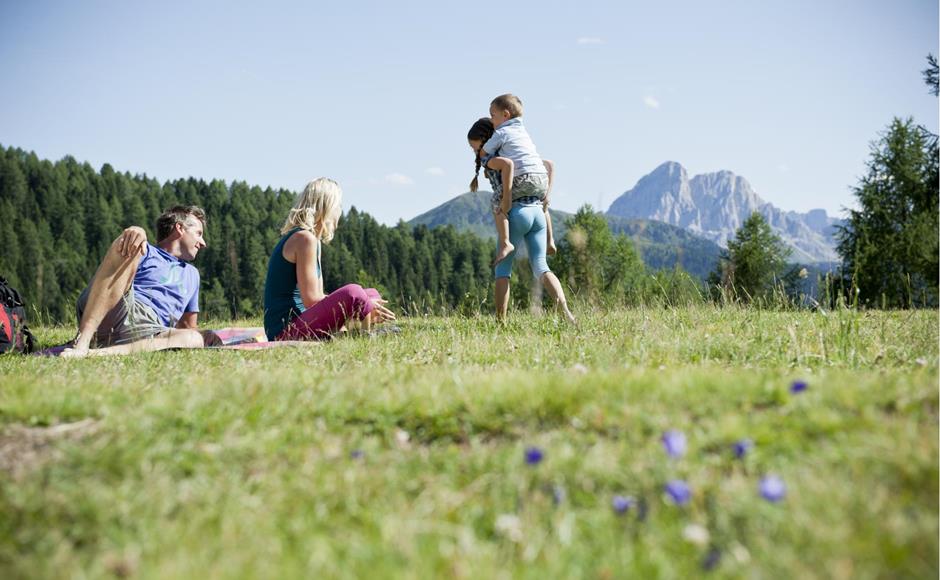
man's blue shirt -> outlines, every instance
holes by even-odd
[[[148,243],[145,254],[140,261],[133,283],[133,287],[136,300],[152,308],[166,327],[174,327],[184,312],[199,312],[198,302],[199,296],[200,276],[198,270],[192,265],[170,254],[162,249]]]

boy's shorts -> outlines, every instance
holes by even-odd
[[[97,348],[134,342],[160,334],[171,329],[162,325],[156,313],[151,307],[136,300],[132,286],[112,309],[106,313],[95,335],[92,340],[92,344]],[[77,311],[79,323],[86,306],[90,290],[90,285],[82,292],[77,304]]]
[[[530,173],[514,176],[513,181],[512,194],[513,202],[520,201],[521,198],[536,198],[543,202],[548,192],[548,174]],[[491,198],[491,204],[494,213],[500,211],[501,197],[501,193],[494,192]]]

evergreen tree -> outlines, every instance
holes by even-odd
[[[592,300],[602,299],[618,302],[634,302],[638,297],[638,285],[645,272],[645,267],[631,240],[623,234],[613,236],[603,216],[595,212],[590,205],[583,205],[567,223],[567,234],[558,245],[558,252],[550,262],[550,266],[562,282],[567,284],[575,293]]]
[[[783,277],[787,259],[792,252],[772,230],[764,218],[755,211],[736,232],[734,239],[729,240],[727,252],[723,252],[716,270],[709,278],[709,283],[729,290],[740,299],[747,302],[769,296],[775,286]]]
[[[895,118],[887,130],[872,146],[867,173],[853,190],[860,209],[849,210],[847,222],[837,233],[838,247],[848,285],[856,290],[860,302],[872,306],[906,307],[936,304],[938,267],[938,216],[937,147],[929,143],[929,137],[909,119],[903,120]]]
[[[853,189],[860,209],[849,210],[846,224],[837,231],[838,251],[842,258],[844,277],[841,286],[850,288],[863,305],[894,307],[935,306],[938,302],[938,274],[940,270],[940,227],[938,223],[938,200],[940,193],[938,182],[938,136],[923,126],[915,126],[913,119],[894,118],[888,128],[872,144],[867,173]],[[937,59],[929,53],[923,77],[930,93],[936,96],[940,93]]]

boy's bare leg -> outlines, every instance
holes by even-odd
[[[553,231],[551,217],[548,208],[544,207],[544,213],[546,222],[547,244],[546,251],[547,255],[555,255],[557,251],[553,235]]]
[[[71,348],[63,351],[62,356],[83,356],[89,349],[91,340],[106,315],[130,289],[142,255],[136,252],[129,256],[124,256],[121,252],[123,241],[120,236],[112,244],[98,268],[92,280],[88,297],[79,325],[78,334]]]
[[[496,226],[498,238],[498,244],[497,253],[493,263],[494,265],[500,262],[512,253],[515,249],[513,244],[509,240],[509,221],[507,216],[501,212],[497,211],[493,213]]]
[[[86,350],[84,356],[108,356],[123,355],[163,350],[173,348],[203,348],[204,342],[201,332],[195,330],[172,329],[152,337],[125,344]],[[83,356],[68,350],[63,352],[60,356],[73,357]]]
[[[555,301],[558,308],[569,323],[573,324],[577,323],[576,319],[569,309],[567,305],[565,294],[557,277],[551,272],[547,272],[542,275],[541,279],[543,284],[548,290]]]
[[[495,296],[496,316],[499,321],[504,321],[507,315],[509,297],[510,283],[510,278],[506,277],[502,277],[495,280]]]

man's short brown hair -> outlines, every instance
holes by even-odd
[[[511,118],[521,117],[523,114],[523,106],[521,100],[516,96],[512,94],[504,94],[495,98],[490,104],[500,110],[507,110],[510,114]]]
[[[160,242],[172,233],[177,223],[181,223],[185,224],[189,217],[191,216],[199,220],[205,229],[206,216],[204,210],[197,206],[193,206],[177,205],[163,212],[156,222],[157,236],[157,241]]]

